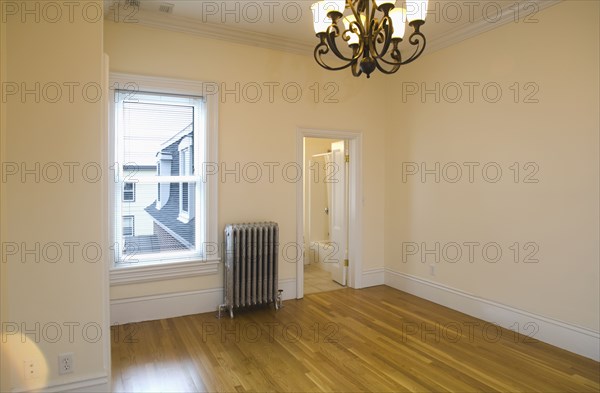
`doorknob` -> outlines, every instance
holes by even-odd
[[[324,210],[325,214],[328,215],[329,213],[329,209],[327,206]]]

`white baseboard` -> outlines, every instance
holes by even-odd
[[[44,386],[28,389],[17,388],[12,390],[13,393],[36,392],[80,392],[85,393],[106,392],[110,391],[110,384],[108,379],[108,375],[105,371],[101,373],[95,374],[83,377],[74,378],[65,382],[52,382]]]
[[[118,324],[122,324],[170,318],[201,313],[212,312],[216,312],[219,305],[223,303],[223,287],[210,289],[163,294],[130,298],[110,300],[110,315],[111,325]],[[284,279],[279,281],[279,289],[283,289],[283,300],[287,300],[295,298],[296,290],[296,279]]]
[[[511,328],[517,324],[521,328],[532,321],[539,328],[533,338],[598,361],[600,360],[600,333],[592,330],[535,314],[498,303],[437,283],[421,278],[389,269],[385,269],[385,285],[417,296],[486,321],[497,324],[505,328]],[[522,331],[522,334],[529,335],[531,331]]]
[[[362,287],[364,288],[381,285],[385,283],[385,268],[378,268],[374,269],[367,270],[362,272]]]
[[[216,311],[219,304],[223,303],[223,288],[208,289],[193,291],[172,293],[113,300],[110,303],[110,315],[111,325],[162,319],[207,312]]]

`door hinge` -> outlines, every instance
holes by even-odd
[[[344,266],[347,267],[349,266],[349,261],[350,260],[346,259],[344,261]]]
[[[345,162],[348,163],[350,162],[350,157],[349,155],[345,155]]]

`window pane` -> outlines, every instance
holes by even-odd
[[[194,121],[197,107],[184,101],[181,97],[174,98],[169,96],[153,95],[152,101],[122,102],[122,118],[120,147],[123,164],[123,200],[127,202],[122,204],[120,214],[124,218],[130,216],[135,220],[135,230],[123,221],[122,253],[125,260],[135,260],[135,256],[147,256],[158,259],[169,258],[170,253],[196,250],[196,225],[195,216],[197,199],[196,192],[197,182],[185,181],[172,181],[172,177],[193,176],[192,152],[195,147],[195,130]],[[170,177],[169,182],[159,182],[159,177]]]
[[[174,142],[187,134],[193,134],[194,107],[189,105],[177,105],[137,102],[123,102],[123,144],[124,150],[123,163],[133,163],[139,166],[156,165],[157,159],[157,154]]]
[[[146,201],[141,204],[131,203],[123,207],[123,214],[135,216],[136,220],[136,233],[134,237],[124,240],[125,248],[132,254],[154,254],[162,252],[195,250],[196,242],[195,217],[188,217],[186,221],[180,219],[179,193],[184,183],[161,183],[161,190],[169,190],[160,203],[156,199],[156,184],[152,182],[145,184],[137,184],[137,201]],[[195,204],[194,193],[189,193],[189,189],[196,187],[196,183],[185,183],[188,193],[186,197],[191,205]]]

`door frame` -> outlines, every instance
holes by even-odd
[[[357,289],[362,288],[362,258],[363,252],[362,237],[362,210],[363,206],[362,173],[362,133],[353,131],[341,131],[304,128],[298,128],[296,135],[296,162],[299,168],[303,168],[304,162],[304,138],[321,138],[347,140],[349,145],[348,152],[350,159],[347,176],[348,184],[348,254],[349,264],[347,286]],[[304,205],[303,201],[304,183],[304,172],[296,185],[296,243],[304,251]],[[304,298],[304,261],[303,256],[297,260],[296,283],[296,299]]]

